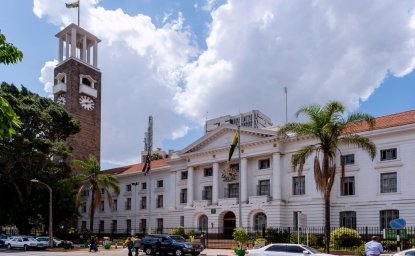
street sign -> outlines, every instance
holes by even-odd
[[[406,224],[406,221],[405,220],[401,218],[399,218],[391,220],[389,224],[392,229],[401,229],[405,228]]]

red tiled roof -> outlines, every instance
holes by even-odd
[[[382,129],[399,126],[410,124],[414,124],[415,122],[415,110],[412,110],[404,112],[383,116],[375,118],[375,124],[372,130]],[[347,132],[358,133],[358,132],[362,132],[370,130],[370,129],[367,123],[363,122],[359,122],[351,125],[350,126],[347,130]]]
[[[129,165],[106,170],[103,171],[106,173],[115,175],[131,173],[141,172],[144,165],[144,163],[139,163],[137,164]],[[159,159],[161,160],[156,160],[151,162],[151,168],[153,169],[160,168],[168,165],[167,164],[165,160],[166,159]]]

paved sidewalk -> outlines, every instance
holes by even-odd
[[[228,249],[205,249],[201,252],[200,256],[231,256],[236,255],[232,250]]]

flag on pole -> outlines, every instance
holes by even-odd
[[[79,6],[79,0],[71,3],[65,3],[67,9],[68,8],[78,8]]]
[[[144,172],[144,175],[147,175],[149,173],[151,165],[150,160],[150,154],[148,154],[145,159],[145,162],[143,167],[142,172]]]
[[[228,161],[230,161],[232,157],[234,151],[238,143],[239,137],[238,131],[235,131],[234,136],[232,140],[231,146],[229,152]]]

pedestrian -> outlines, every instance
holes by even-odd
[[[383,247],[381,243],[379,242],[380,238],[377,236],[372,236],[372,240],[366,243],[365,246],[365,252],[366,256],[379,256],[382,252],[383,254]]]
[[[206,248],[206,237],[205,232],[201,232],[200,239],[200,241],[204,249]]]
[[[160,239],[157,239],[156,243],[155,244],[155,256],[156,254],[160,255],[164,255],[162,252],[161,248],[161,244]]]
[[[90,243],[89,252],[93,251],[92,250],[96,252],[98,251],[98,248],[96,243],[97,241],[96,242],[96,237],[92,235],[90,239]]]
[[[132,254],[132,250],[134,246],[134,244],[130,237],[129,237],[127,241],[128,255],[129,256],[133,256]]]
[[[141,246],[141,240],[137,237],[138,238],[134,241],[135,255],[136,256],[140,255],[139,254],[139,250]]]

